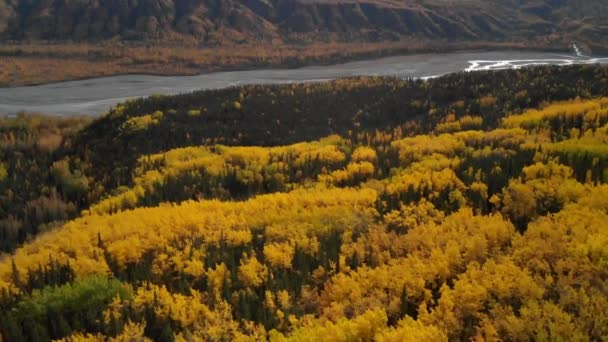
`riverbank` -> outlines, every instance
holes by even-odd
[[[522,51],[567,51],[568,47],[559,45],[540,47],[533,43],[510,42],[503,43],[489,42],[461,42],[457,43],[412,41],[381,43],[355,43],[263,46],[257,45],[242,45],[212,48],[202,48],[164,45],[160,46],[128,45],[118,42],[99,45],[69,44],[30,44],[4,45],[0,47],[0,87],[30,86],[64,81],[79,80],[108,76],[125,75],[189,76],[221,71],[249,70],[269,68],[278,69],[286,69],[314,65],[328,65],[391,56],[424,53],[443,53],[467,50],[471,51],[504,50],[514,49]]]
[[[191,76],[122,75],[75,81],[71,81],[35,86],[4,88],[0,89],[0,114],[14,114],[22,112],[62,115],[102,114],[118,103],[131,98],[145,97],[155,94],[170,94],[186,93],[206,89],[216,89],[249,84],[274,84],[312,82],[361,76],[382,76],[426,79],[455,72],[468,71],[510,69],[534,65],[560,65],[608,63],[608,58],[581,58],[571,54],[537,51],[498,50],[494,51],[474,51],[443,53],[412,54],[392,57],[376,58],[347,63],[289,69],[281,68],[272,68],[223,72],[214,72]]]

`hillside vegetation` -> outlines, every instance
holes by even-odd
[[[0,0],[0,86],[18,86],[129,73],[173,75],[193,75],[215,70],[229,70],[256,67],[280,67],[342,62],[357,59],[418,52],[439,52],[469,49],[515,49],[569,51],[574,41],[587,54],[606,53],[608,5],[605,1],[589,0],[415,0],[411,1],[377,0],[150,0],[58,1]]]
[[[531,68],[490,73],[456,74],[425,82],[380,78],[357,78],[317,84],[243,87],[165,97],[154,97],[124,103],[96,121],[59,120],[42,125],[37,117],[24,116],[3,121],[0,191],[2,210],[11,216],[0,223],[6,255],[0,259],[0,335],[6,341],[123,341],[127,340],[182,341],[295,341],[602,340],[608,338],[608,172],[608,120],[607,67],[576,66]]]
[[[262,42],[378,41],[397,40],[404,38],[501,41],[506,40],[538,40],[543,39],[565,41],[576,39],[590,43],[599,39],[605,42],[606,23],[602,21],[608,8],[601,2],[588,0],[580,1],[569,0],[561,1],[537,0],[533,1],[495,0],[488,1],[470,0],[454,2],[442,0],[389,1],[369,0],[358,1],[326,0],[251,0],[245,1],[223,0],[196,0],[89,1],[68,2],[62,1],[32,2],[24,0],[1,0],[0,5],[0,37],[13,40],[101,40],[117,38],[128,40],[171,40],[176,39],[208,45],[257,41]]]

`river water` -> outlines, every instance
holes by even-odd
[[[164,76],[126,75],[56,83],[26,87],[0,88],[0,114],[15,114],[21,111],[57,115],[100,115],[116,104],[127,99],[155,94],[173,94],[203,89],[215,89],[244,84],[273,84],[327,80],[345,77],[367,75],[397,76],[407,78],[428,78],[461,71],[496,70],[546,64],[563,65],[608,63],[608,58],[598,58],[572,54],[562,54],[542,52],[495,51],[491,52],[460,52],[440,54],[420,54],[361,61],[335,65],[306,67],[295,69],[277,69],[218,72],[195,76]]]

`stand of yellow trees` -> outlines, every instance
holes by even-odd
[[[0,285],[4,312],[0,317],[4,341],[58,339],[66,341],[260,341],[358,341],[537,340],[600,341],[608,338],[608,149],[608,98],[553,103],[543,108],[505,117],[497,129],[479,131],[480,120],[469,116],[457,121],[447,116],[430,134],[407,137],[401,132],[356,133],[278,147],[193,146],[139,157],[130,187],[123,187],[92,206],[77,218],[24,244],[12,255],[0,258]]]

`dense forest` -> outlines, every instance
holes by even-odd
[[[428,81],[365,77],[321,83],[242,87],[172,96],[155,96],[123,103],[96,120],[21,115],[0,121],[0,249],[0,336],[2,341],[234,341],[366,341],[531,340],[603,341],[608,335],[608,67],[571,66],[454,74]]]

